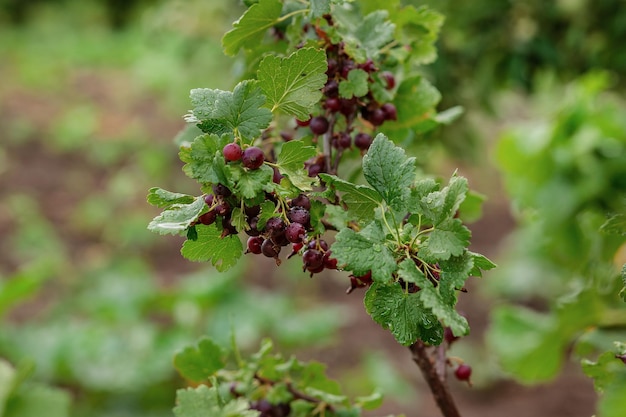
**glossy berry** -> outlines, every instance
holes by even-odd
[[[210,194],[208,194],[204,196],[205,202],[209,207],[213,204],[214,199],[214,195]]]
[[[247,248],[248,252],[255,254],[261,254],[262,252],[261,247],[264,241],[263,237],[258,236],[254,236],[256,237],[249,237],[247,241]]]
[[[294,222],[287,226],[284,234],[287,240],[292,243],[298,243],[302,242],[302,238],[306,236],[306,229],[302,224]]]
[[[224,156],[227,162],[228,161],[237,161],[241,159],[243,152],[241,148],[238,144],[234,143],[229,143],[224,146],[223,151]]]
[[[248,224],[250,228],[246,230],[245,231],[248,236],[258,236],[261,234],[257,227],[258,223],[258,218],[257,216],[249,217]]]
[[[304,252],[302,257],[305,269],[316,269],[323,265],[323,254],[319,250],[313,249],[308,249]]]
[[[257,169],[263,164],[264,160],[264,155],[262,150],[257,147],[253,146],[244,150],[242,157],[242,162],[245,167],[252,170]]]
[[[366,133],[360,132],[355,136],[354,141],[355,146],[360,149],[364,151],[368,149],[373,141],[372,136]]]
[[[270,236],[278,236],[284,233],[286,227],[285,223],[283,219],[279,217],[273,217],[268,219],[266,223],[265,230],[269,232]]]
[[[316,135],[321,135],[327,132],[329,128],[329,123],[325,116],[315,116],[311,121],[309,125],[310,130]]]
[[[324,253],[323,258],[323,264],[325,268],[330,269],[337,269],[337,265],[338,263],[337,259],[333,258],[330,257],[330,256],[332,252],[328,251]]]
[[[310,177],[315,177],[320,173],[324,171],[324,169],[323,165],[319,164],[315,163],[317,164],[313,164],[309,165],[307,169],[309,178]]]
[[[311,204],[310,200],[306,195],[302,194],[301,194],[296,197],[296,198],[292,199],[289,203],[291,207],[300,207],[306,210],[310,210],[311,206]]]
[[[396,84],[395,78],[393,74],[391,72],[387,71],[383,71],[380,75],[383,80],[384,80],[386,85],[386,89],[390,90],[394,88]]]
[[[262,243],[261,248],[261,250],[264,256],[272,258],[277,258],[279,254],[281,249],[281,245],[276,245],[271,239],[267,239]]]
[[[326,241],[322,239],[313,239],[307,244],[307,248],[310,249],[320,249],[323,251],[328,251],[329,247]]]
[[[356,110],[357,108],[357,103],[355,98],[349,99],[345,99],[341,98],[341,104],[340,113],[344,115],[345,116],[349,116],[353,114]]]
[[[309,211],[308,211],[303,208],[297,207],[293,207],[295,208],[290,209],[287,215],[288,219],[292,222],[295,222],[303,225],[307,225],[310,220],[310,215]]]
[[[455,371],[455,376],[458,380],[463,381],[469,381],[472,373],[472,369],[471,366],[464,364],[460,364]]]
[[[257,206],[252,206],[250,207],[246,206],[244,210],[246,215],[246,216],[253,217],[260,215],[261,207],[260,205],[255,205]]]

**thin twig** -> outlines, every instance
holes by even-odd
[[[421,341],[418,341],[409,347],[412,354],[413,361],[417,364],[430,388],[436,402],[444,417],[460,417],[460,415],[453,398],[445,382],[440,378],[435,361],[428,352],[425,344]]]

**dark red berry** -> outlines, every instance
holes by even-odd
[[[223,151],[224,156],[227,161],[237,161],[241,159],[243,152],[240,146],[237,144],[233,142],[234,143],[229,143],[224,146]]]
[[[245,167],[249,169],[257,169],[263,164],[264,160],[264,155],[262,150],[257,147],[253,146],[244,150],[242,157],[242,162]]]
[[[287,226],[284,234],[287,240],[292,243],[298,243],[302,242],[302,238],[306,236],[306,229],[302,224],[294,222]]]
[[[358,65],[359,68],[369,73],[376,71],[376,68],[374,62],[370,59],[366,59],[368,60],[364,63]]]
[[[361,283],[366,285],[372,283],[372,280],[371,271],[370,271],[365,274],[361,276],[355,276],[354,278]]]
[[[277,167],[272,167],[273,169],[273,176],[272,181],[277,184],[280,184],[281,180],[282,180],[283,176],[280,172]]]
[[[213,204],[214,196],[211,194],[206,194],[204,198],[207,205],[210,206]]]
[[[262,252],[261,247],[265,239],[259,236],[254,236],[256,237],[249,237],[247,241],[247,248],[248,252],[255,254],[261,254]]]
[[[267,239],[262,243],[261,248],[262,252],[264,256],[272,258],[277,258],[279,254],[281,249],[281,245],[276,245],[271,239]]]
[[[337,60],[333,58],[328,58],[327,62],[328,66],[326,72],[327,75],[331,78],[333,77],[337,70],[338,66]]]
[[[310,164],[308,168],[308,176],[311,177],[315,177],[320,173],[324,171],[324,169],[323,165],[319,164]]]
[[[318,273],[322,272],[325,268],[324,263],[322,263],[322,264],[314,268],[309,266],[305,269],[311,273],[311,274]]]
[[[341,77],[345,79],[347,79],[350,71],[355,68],[354,62],[351,60],[345,60],[341,68]]]
[[[244,210],[246,215],[250,217],[258,216],[261,210],[261,206],[260,205],[256,205],[256,206],[247,207],[247,205]]]
[[[459,337],[455,336],[454,335],[450,327],[445,327],[444,332],[444,339],[448,344],[452,344],[455,341],[459,339]]]
[[[280,134],[281,138],[286,142],[293,140],[293,133],[285,131],[281,131]]]
[[[226,197],[230,196],[232,193],[230,189],[224,185],[222,184],[213,184],[212,188],[214,195],[216,195]]]
[[[214,223],[218,214],[215,211],[211,210],[199,216],[198,221],[203,224],[205,225],[209,225]]]
[[[311,121],[309,125],[309,127],[314,134],[317,135],[321,135],[327,132],[329,128],[329,123],[325,116],[315,116]]]
[[[386,89],[390,90],[394,88],[396,84],[394,74],[388,71],[384,71],[380,74],[386,85]]]
[[[357,103],[355,98],[349,99],[345,99],[341,98],[341,104],[340,113],[344,115],[345,116],[349,116],[356,112],[357,108]]]
[[[323,251],[328,251],[329,247],[326,241],[322,239],[313,239],[307,244],[307,248],[310,249],[320,249]]]
[[[339,135],[337,142],[337,145],[339,149],[345,149],[350,148],[352,143],[352,139],[350,134],[346,132],[341,132]]]
[[[397,110],[395,106],[391,103],[385,103],[381,108],[385,115],[385,120],[397,120]]]
[[[323,254],[319,250],[313,249],[308,249],[304,252],[302,257],[305,269],[314,269],[318,268],[323,265]]]
[[[299,223],[303,225],[307,225],[310,220],[310,215],[309,211],[303,208],[299,207],[291,208],[287,214],[288,219],[292,222]]]
[[[291,200],[290,199],[289,205],[292,207],[300,207],[306,210],[310,210],[311,206],[311,204],[310,200],[306,195],[302,194],[300,194],[295,198]]]
[[[303,245],[302,243],[296,243],[292,245],[292,250],[291,254],[287,256],[287,259],[289,259],[294,256],[302,249]]]
[[[332,252],[328,251],[324,253],[323,260],[323,264],[326,269],[337,269],[337,263],[338,263],[337,259],[333,258],[330,257],[330,256]]]
[[[286,227],[285,223],[283,219],[279,217],[273,217],[268,219],[265,226],[265,230],[269,232],[271,236],[277,236],[284,233]]]
[[[355,146],[362,150],[368,150],[372,142],[372,138],[371,135],[361,132],[355,136],[354,141]]]
[[[456,368],[455,372],[455,376],[458,380],[463,381],[469,381],[472,373],[472,367],[466,364],[461,364]]]
[[[335,97],[329,97],[324,103],[324,107],[330,111],[334,113],[339,111],[341,107],[341,102],[339,98]]]
[[[368,114],[367,119],[369,121],[375,126],[379,126],[383,124],[386,118],[385,112],[380,108],[375,108]]]
[[[247,235],[252,236],[258,236],[261,234],[257,227],[258,223],[258,217],[255,216],[250,218],[249,217],[248,224],[250,228],[246,230],[245,231]]]

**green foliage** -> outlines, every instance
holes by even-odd
[[[381,395],[376,392],[371,395],[358,397],[352,403],[341,391],[337,382],[328,378],[325,374],[325,366],[316,362],[302,362],[293,358],[285,358],[279,354],[273,353],[273,345],[268,339],[263,342],[259,351],[245,359],[240,356],[236,346],[232,346],[225,356],[236,359],[234,363],[216,362],[214,355],[222,356],[220,348],[209,339],[204,339],[199,342],[198,347],[188,347],[177,355],[177,359],[192,360],[193,366],[179,369],[184,377],[193,376],[195,381],[208,383],[194,388],[181,389],[177,393],[177,405],[174,409],[174,414],[178,417],[197,417],[209,415],[228,417],[256,417],[264,409],[288,410],[289,415],[304,416],[322,413],[328,417],[353,416],[360,416],[362,411],[376,409],[381,403]],[[198,355],[199,351],[207,354]]]
[[[325,73],[327,66],[325,52],[314,48],[303,48],[284,58],[269,55],[260,62],[258,72],[259,83],[269,102],[272,112],[280,111],[293,115],[302,120],[307,120],[314,105],[318,103],[322,96],[321,89],[328,79]]]
[[[497,153],[507,188],[518,208],[521,226],[515,234],[509,257],[516,261],[503,261],[503,276],[509,276],[507,282],[513,282],[516,277],[518,263],[540,270],[539,280],[526,287],[528,292],[513,294],[514,287],[501,287],[512,301],[530,299],[540,300],[550,306],[547,312],[539,313],[523,308],[504,305],[496,309],[488,340],[501,359],[504,369],[525,383],[543,382],[556,377],[572,343],[583,360],[583,367],[605,393],[598,406],[600,415],[619,415],[621,404],[615,395],[623,391],[623,381],[612,375],[618,364],[610,364],[610,342],[624,338],[623,300],[618,295],[625,285],[620,272],[624,264],[619,254],[625,243],[622,224],[626,191],[626,125],[621,115],[625,108],[623,103],[605,92],[607,79],[604,73],[592,73],[571,84],[560,97],[557,107],[553,101],[545,102],[551,109],[543,122],[534,121],[535,128],[507,132],[499,143]],[[526,269],[523,276],[532,278],[535,274]],[[550,96],[558,97],[557,91],[551,89]]]
[[[27,381],[29,374],[32,369],[25,365],[17,369],[13,368],[7,361],[0,359],[0,415],[7,417],[35,417],[41,415],[45,415],[53,417],[68,417],[70,406],[70,395],[66,392],[38,383]]]
[[[192,261],[197,261],[201,262],[210,261],[212,265],[216,267],[218,271],[224,271],[234,266],[243,253],[243,247],[238,235],[221,236],[222,232],[214,225],[206,226],[196,225],[197,237],[194,241],[189,239],[184,242],[181,252],[184,257]]]

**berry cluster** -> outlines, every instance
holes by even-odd
[[[312,32],[326,52],[328,65],[326,72],[328,79],[322,91],[323,97],[319,111],[307,120],[295,120],[296,129],[308,127],[316,142],[321,137],[330,149],[325,154],[307,161],[306,167],[311,178],[322,172],[335,174],[343,152],[355,147],[363,154],[372,144],[374,130],[389,120],[397,120],[397,111],[395,105],[390,102],[380,103],[375,97],[374,90],[377,88],[390,91],[396,89],[396,80],[394,74],[387,70],[381,71],[371,58],[359,64],[347,53],[344,42],[333,43],[325,31],[334,24],[331,16],[325,16],[325,29],[318,25],[314,27],[306,26],[305,31]],[[341,85],[352,81],[351,73],[358,70],[362,74],[366,74],[368,90],[365,94],[342,94]],[[283,140],[288,141],[294,138],[294,131],[281,131],[280,136]]]
[[[247,253],[260,254],[275,259],[277,264],[280,264],[279,255],[283,247],[291,245],[291,252],[288,258],[301,253],[303,262],[303,269],[313,274],[318,273],[325,269],[337,269],[337,259],[330,258],[331,252],[326,241],[316,236],[308,235],[312,232],[311,221],[311,201],[306,195],[301,194],[295,198],[286,201],[285,210],[279,208],[278,216],[270,217],[262,228],[258,227],[258,212],[247,212],[250,229],[245,232],[249,235],[247,242]]]

